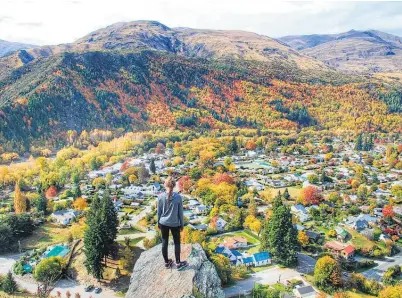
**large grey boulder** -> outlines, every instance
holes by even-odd
[[[186,260],[190,265],[181,271],[174,268],[168,270],[164,266],[164,261],[161,252],[161,245],[156,246],[147,251],[143,252],[134,267],[129,288],[125,298],[188,298],[192,297],[219,298],[224,298],[225,296],[221,286],[221,281],[214,266],[207,258],[205,253],[200,244],[182,245],[182,252],[181,256],[182,260]],[[174,250],[173,246],[169,246],[169,253],[174,261],[173,254]]]

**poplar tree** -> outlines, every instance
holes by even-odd
[[[27,204],[25,196],[22,193],[19,185],[19,181],[15,184],[14,203],[14,209],[16,214],[18,214],[25,213],[27,210]]]
[[[276,262],[286,266],[295,266],[297,263],[297,252],[300,251],[300,245],[297,236],[297,231],[292,222],[292,217],[289,207],[284,205],[279,195],[275,197],[273,204],[272,215],[266,223],[265,223],[262,235],[261,248],[262,251],[269,251]]]

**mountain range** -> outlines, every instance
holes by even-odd
[[[328,65],[334,67],[344,70],[358,72],[402,72],[402,38],[397,36],[374,30],[364,31],[351,30],[347,32],[339,34],[317,35],[286,36],[279,39],[301,53],[324,62]]]
[[[310,51],[330,43],[357,40],[361,43],[375,43],[376,37],[369,38],[365,33],[350,33],[344,39],[335,36],[291,37],[276,39],[244,31],[207,30],[184,28],[170,28],[155,21],[139,21],[124,23],[118,23],[93,32],[71,44],[37,47],[19,50],[0,59],[0,140],[5,150],[25,150],[49,141],[54,145],[61,144],[68,130],[109,129],[122,128],[129,130],[174,127],[180,129],[220,129],[244,127],[293,131],[308,126],[321,129],[362,130],[386,132],[393,131],[402,132],[402,93],[398,90],[399,82],[395,80],[390,83],[371,76],[341,71],[348,62],[333,65],[324,59],[311,57]],[[397,48],[399,40],[383,33],[378,33],[387,44],[394,44],[391,50],[398,56]]]
[[[0,57],[3,57],[13,53],[19,50],[35,48],[36,46],[28,44],[21,43],[15,42],[11,42],[3,40],[0,40]]]

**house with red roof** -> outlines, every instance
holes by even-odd
[[[332,254],[336,257],[340,256],[346,259],[348,259],[354,256],[355,252],[355,250],[353,246],[352,245],[344,244],[340,242],[336,241],[330,241],[326,243],[325,242],[324,248],[328,249]]]

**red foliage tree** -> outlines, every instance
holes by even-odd
[[[229,175],[226,173],[216,173],[213,179],[213,181],[215,184],[219,184],[225,182],[229,184],[233,184],[234,183],[234,179]]]
[[[123,172],[130,167],[129,161],[127,159],[122,165],[120,169],[121,172]]]
[[[322,200],[322,196],[321,192],[317,187],[313,186],[307,186],[303,191],[303,197],[306,204],[311,205],[318,205]]]
[[[385,205],[382,211],[384,217],[393,217],[395,214],[393,210],[393,209],[392,205]]]
[[[55,186],[51,186],[46,190],[45,195],[47,199],[50,199],[56,197],[57,193],[57,190]]]
[[[183,176],[177,181],[178,189],[183,192],[188,192],[192,185],[192,181],[190,177],[188,176]]]
[[[246,149],[249,150],[255,150],[256,148],[256,144],[254,140],[250,139],[246,144]]]

